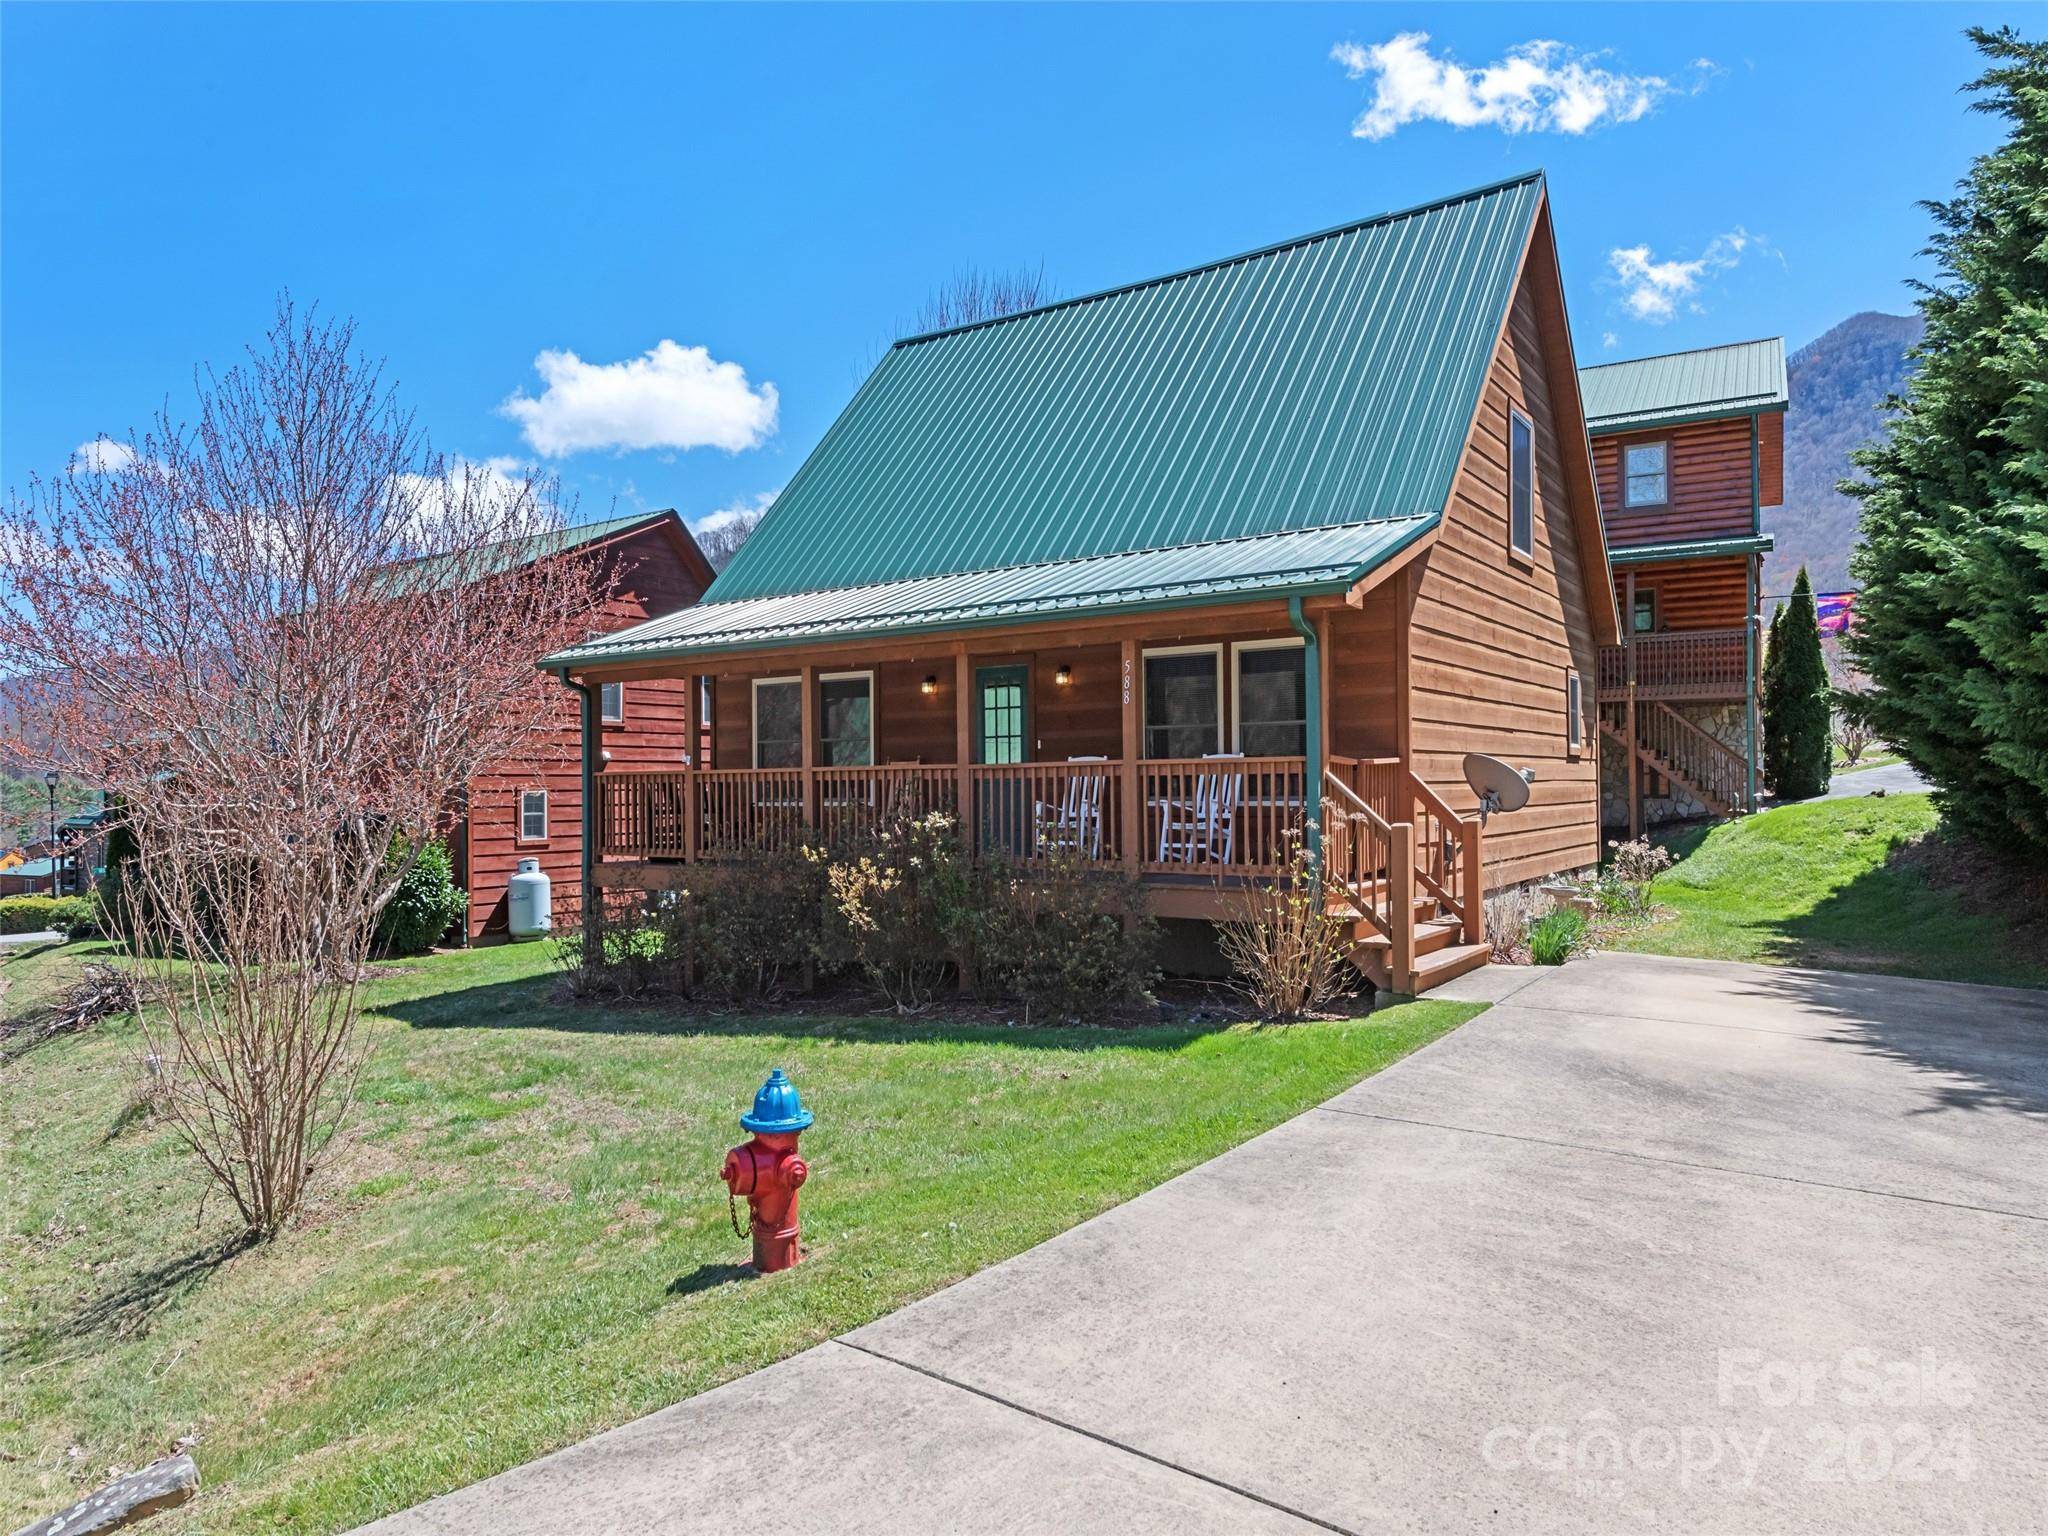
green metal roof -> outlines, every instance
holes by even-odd
[[[1775,544],[1771,534],[1756,535],[1650,544],[1609,546],[1610,562],[1615,565],[1643,564],[1694,558],[1769,552]]]
[[[1383,215],[1156,279],[894,344],[706,596],[707,604],[1155,549],[1439,511],[1444,503],[1543,189],[1531,174],[1400,213]]]
[[[1720,416],[1785,410],[1789,392],[1782,338],[1775,337],[1582,368],[1578,373],[1589,431],[1595,435]]]
[[[695,654],[844,638],[875,638],[933,629],[994,625],[1109,610],[1125,611],[1342,590],[1429,531],[1437,520],[1428,514],[1077,559],[691,607],[552,656],[543,664],[552,667],[652,660]]]

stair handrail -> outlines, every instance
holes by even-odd
[[[1325,770],[1325,875],[1335,882],[1354,910],[1384,936],[1393,939],[1392,915],[1374,899],[1374,891],[1384,891],[1388,884],[1373,873],[1384,866],[1390,870],[1396,838],[1394,828],[1383,819],[1334,771]],[[1355,828],[1365,827],[1365,838],[1358,838]]]
[[[1725,758],[1739,771],[1747,773],[1747,762],[1743,755],[1663,701],[1659,700],[1639,701],[1638,709],[1658,711],[1670,717],[1708,747]]]
[[[1477,816],[1467,816],[1453,809],[1448,802],[1411,768],[1407,775],[1411,792],[1417,802],[1440,822],[1457,831],[1457,855],[1449,871],[1450,881],[1440,880],[1422,867],[1425,861],[1418,857],[1418,879],[1459,917],[1465,943],[1484,942],[1484,923],[1481,825]],[[1422,848],[1418,837],[1418,855]]]

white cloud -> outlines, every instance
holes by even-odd
[[[1615,348],[1619,343],[1619,336],[1613,331],[1609,330],[1602,333],[1602,347],[1608,349]]]
[[[533,466],[509,454],[475,461],[456,456],[447,461],[444,476],[409,474],[397,477],[398,506],[410,517],[422,537],[429,537],[434,526],[467,496],[469,513],[464,522],[487,529],[493,537],[510,537],[545,531],[558,523],[543,485],[529,480]]]
[[[500,413],[519,423],[526,442],[548,458],[592,450],[685,449],[714,445],[733,453],[756,446],[775,431],[779,398],[772,382],[751,387],[741,364],[715,361],[702,346],[686,346],[664,339],[642,356],[614,363],[587,363],[571,350],[545,350],[534,361],[546,389],[536,398],[517,391],[500,405]]]
[[[1542,132],[1581,134],[1603,122],[1626,123],[1640,119],[1675,88],[1664,76],[1624,74],[1601,65],[1605,52],[1581,52],[1555,40],[1534,40],[1511,47],[1502,59],[1474,70],[1430,51],[1428,33],[1408,31],[1380,44],[1338,43],[1330,53],[1353,80],[1371,79],[1375,91],[1370,106],[1353,122],[1352,135],[1380,141],[1412,121],[1438,121],[1460,128],[1491,125],[1509,133]]]
[[[780,491],[770,491],[742,497],[738,500],[691,522],[692,531],[700,535],[710,534],[735,524],[757,520],[766,512]]]
[[[1633,318],[1659,325],[1673,318],[1682,302],[1695,313],[1702,309],[1696,297],[1704,281],[1710,274],[1734,268],[1750,245],[1765,243],[1740,226],[1711,240],[1699,256],[1690,260],[1656,259],[1647,244],[1615,248],[1609,251],[1609,264],[1623,291],[1623,306]]]
[[[70,469],[70,474],[116,474],[132,466],[138,457],[133,447],[111,438],[102,436],[79,445],[74,454]]]

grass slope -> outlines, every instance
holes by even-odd
[[[1951,892],[1931,887],[1921,869],[1897,860],[1900,849],[1934,829],[1939,820],[1927,794],[1908,794],[1807,802],[1663,839],[1678,861],[1653,887],[1653,899],[1677,917],[1624,935],[1614,947],[1661,954],[1836,968],[2022,986],[2048,986],[2048,966],[2026,951],[1999,916],[1971,911]]]
[[[1043,1030],[864,1018],[684,1018],[560,1005],[537,947],[434,956],[370,987],[372,1060],[338,1175],[302,1225],[268,1248],[222,1257],[220,1201],[206,1205],[177,1144],[130,1107],[138,1040],[129,1028],[49,1044],[8,1070],[7,1203],[0,1229],[0,1525],[6,1530],[194,1433],[206,1492],[190,1507],[152,1522],[153,1533],[342,1529],[508,1467],[798,1351],[1053,1235],[1328,1097],[1479,1012],[1475,1005],[1412,1003],[1359,1020],[1270,1029]],[[808,1262],[781,1277],[741,1280],[717,1169],[756,1084],[772,1065],[788,1068],[819,1120],[804,1142],[815,1173],[803,1196]]]

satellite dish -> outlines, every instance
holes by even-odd
[[[1478,797],[1481,825],[1485,824],[1490,814],[1495,811],[1512,812],[1525,808],[1529,798],[1529,787],[1536,777],[1533,770],[1516,768],[1500,759],[1480,753],[1467,753],[1463,765],[1468,783]]]

